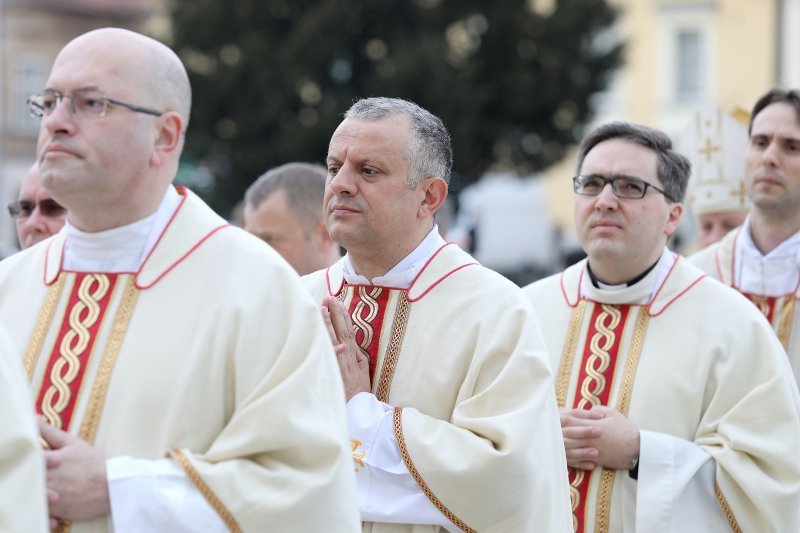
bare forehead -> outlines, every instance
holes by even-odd
[[[341,156],[343,151],[361,157],[367,157],[401,155],[406,149],[411,137],[407,118],[398,115],[378,120],[366,120],[351,118],[345,119],[334,132],[329,147],[329,156]]]
[[[585,156],[581,170],[581,174],[597,174],[611,176],[624,175],[643,178],[655,179],[657,175],[658,156],[652,149],[626,139],[616,138],[603,141],[594,146]]]
[[[776,102],[767,106],[759,112],[754,119],[752,124],[751,135],[776,135],[781,137],[800,138],[800,118],[794,107],[788,103],[784,102]]]

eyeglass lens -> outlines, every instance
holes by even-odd
[[[61,216],[65,213],[66,209],[62,206],[52,199],[45,199],[37,204],[29,201],[19,201],[13,202],[8,206],[9,212],[14,218],[26,218],[32,215],[38,204],[41,215],[49,218]]]

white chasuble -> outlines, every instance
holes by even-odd
[[[341,380],[319,310],[290,267],[260,240],[226,223],[192,193],[182,189],[182,202],[137,272],[72,272],[64,269],[65,231],[0,263],[0,321],[7,324],[32,383],[37,408],[50,423],[88,441],[105,454],[114,471],[134,458],[170,475],[177,465],[230,531],[351,531],[359,529]],[[112,520],[105,518],[66,525],[75,533],[109,531]],[[158,512],[181,514],[189,504],[181,495],[173,506],[166,506]],[[156,530],[186,530],[186,525],[168,527],[176,522],[170,514]],[[208,531],[198,516],[191,527]],[[143,496],[130,500],[134,515],[137,501],[150,501]]]
[[[439,248],[407,289],[366,285],[345,284],[342,260],[328,269],[308,275],[304,279],[318,302],[329,295],[339,297],[351,314],[360,346],[369,354],[372,394],[390,409],[393,439],[381,439],[382,446],[397,446],[404,468],[428,500],[457,530],[486,532],[529,531],[565,532],[569,530],[569,502],[565,460],[550,369],[532,308],[516,286],[492,271],[486,269],[452,243]],[[422,523],[391,523],[393,501],[383,501],[385,521],[364,522],[364,532],[439,532],[445,526]],[[377,443],[353,441],[353,458],[359,490],[393,492],[378,485],[371,485],[363,462]],[[396,476],[396,483],[405,483],[405,476]]]
[[[560,406],[585,409],[601,404],[616,408],[639,428],[641,440],[637,481],[625,470],[570,471],[574,531],[673,533],[717,531],[800,531],[800,424],[800,399],[784,353],[764,317],[741,295],[715,281],[681,258],[671,259],[667,273],[659,272],[665,257],[644,279],[627,288],[607,289],[594,287],[588,280],[586,260],[524,289],[537,311],[556,375],[555,388]]]
[[[755,304],[768,320],[787,353],[796,381],[800,384],[800,313],[796,313],[797,303],[800,298],[800,281],[788,280],[784,282],[781,290],[769,292],[749,289],[743,286],[741,281],[743,265],[741,255],[741,240],[747,225],[731,231],[720,241],[698,252],[691,257],[690,261],[711,276],[725,284],[734,288]],[[795,259],[788,267],[795,278],[800,278],[798,264],[799,259]],[[762,273],[765,284],[770,282],[771,273]]]

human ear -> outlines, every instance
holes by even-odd
[[[664,232],[667,237],[671,236],[676,230],[683,210],[683,203],[675,203],[670,206],[670,210],[668,216],[667,223],[666,221]]]
[[[172,157],[175,153],[180,151],[183,143],[183,131],[184,121],[178,112],[170,111],[163,114],[155,119],[156,137],[151,157],[151,164],[154,166],[161,166]]]
[[[432,217],[442,204],[447,196],[448,192],[448,187],[445,181],[439,177],[430,177],[422,181],[419,186],[424,194],[418,210],[418,218]]]

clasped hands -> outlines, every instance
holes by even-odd
[[[639,430],[629,419],[613,408],[605,406],[596,406],[589,410],[577,409],[559,408],[560,419],[568,467],[589,471],[599,466],[609,469],[631,469],[639,456],[640,444]]]
[[[355,327],[345,306],[336,297],[326,297],[321,308],[324,323],[330,336],[337,359],[345,390],[345,398],[348,402],[352,397],[360,392],[367,392],[371,391],[369,371],[369,356],[356,342]]]
[[[50,449],[44,449],[47,495],[51,529],[58,529],[59,520],[88,520],[110,514],[110,506],[106,473],[106,458],[101,452],[83,440],[54,427],[39,416],[38,424],[41,437]]]

